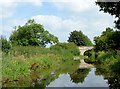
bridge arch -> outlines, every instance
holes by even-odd
[[[94,46],[80,46],[78,47],[80,51],[81,56],[82,55],[84,55],[84,52],[90,50],[94,49]]]

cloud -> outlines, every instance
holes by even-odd
[[[66,42],[68,38],[70,32],[74,30],[80,30],[78,29],[83,28],[87,25],[82,24],[80,21],[73,21],[70,19],[68,19],[64,20],[59,17],[51,15],[36,15],[38,16],[33,16],[32,19],[35,19],[36,22],[42,24],[46,30],[47,30],[51,33],[57,36],[61,42]]]
[[[6,24],[1,27],[1,29],[4,29],[0,31],[1,33],[2,31],[2,34],[4,37],[5,35],[8,40],[11,34],[14,29],[14,26],[20,26],[18,25],[23,26],[27,21],[27,19],[23,19],[19,20],[13,19],[14,20],[9,20]],[[1,34],[0,33],[0,35],[1,35]]]
[[[58,2],[53,2],[54,5],[60,10],[66,10],[74,12],[80,12],[85,11],[91,9],[95,7],[95,1],[97,0],[70,0],[70,2],[67,0],[66,1],[65,3],[64,1]]]
[[[101,34],[102,31],[106,29],[106,27],[111,27],[114,25],[112,25],[113,23],[111,22],[111,18],[107,17],[109,18],[104,19],[104,18],[97,19],[93,18],[95,19],[90,21],[89,20],[88,18],[90,17],[86,18],[86,20],[81,20],[81,18],[77,19],[73,20],[75,19],[64,19],[64,20],[61,18],[56,16],[50,15],[36,15],[38,16],[33,16],[32,19],[35,19],[36,22],[42,24],[46,30],[47,30],[51,33],[55,35],[59,38],[60,42],[66,42],[68,39],[70,31],[71,32],[75,30],[79,30],[78,31],[80,30],[86,35],[93,41],[93,37]],[[93,19],[92,17],[91,19]]]
[[[40,0],[0,0],[0,19],[7,18],[13,16],[14,13],[16,8],[19,4],[19,3],[23,2],[21,3],[27,2],[32,4],[36,6],[42,6],[42,1]]]

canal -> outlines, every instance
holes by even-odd
[[[38,87],[42,87],[42,89],[44,89],[48,87],[105,87],[114,88],[116,89],[120,87],[120,73],[116,73],[110,70],[106,70],[106,68],[79,68],[80,64],[80,62],[78,61],[66,61],[68,62],[64,62],[63,65],[59,65],[51,68],[42,70],[42,71],[32,73],[28,76],[25,76],[20,79],[20,81],[14,82],[10,82],[4,85],[3,87],[31,87],[35,88]]]

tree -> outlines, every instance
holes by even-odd
[[[120,49],[120,31],[114,31],[114,30],[110,28],[106,28],[106,31],[103,31],[101,36],[95,37],[94,36],[95,46],[97,51],[100,50],[100,51],[105,50],[106,51],[111,49],[115,50],[116,48],[117,50]]]
[[[1,36],[0,39],[0,41],[1,45],[0,43],[1,50],[7,54],[8,53],[11,46],[10,47],[10,42],[8,41],[7,40],[5,37]]]
[[[100,8],[100,11],[105,11],[103,12],[108,13],[115,16],[115,18],[116,18],[118,19],[114,21],[115,23],[115,27],[119,29],[120,29],[120,1],[118,2],[105,2],[105,0],[100,0],[103,2],[96,2],[96,6],[97,4]]]
[[[29,45],[34,46],[39,46],[44,47],[47,46],[45,45],[49,43],[51,44],[56,43],[58,42],[58,38],[55,36],[51,34],[47,31],[46,32],[41,24],[37,24],[34,20],[30,20],[23,26],[18,26],[18,29],[13,31],[12,35],[10,36],[10,40],[13,46],[14,45],[18,45],[27,46]]]
[[[70,38],[69,36],[68,42],[73,42],[78,46],[89,46],[93,45],[89,38],[82,33],[82,31],[75,31],[77,30],[74,31],[70,33]]]

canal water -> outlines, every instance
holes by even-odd
[[[80,64],[78,61],[66,61],[68,62],[64,62],[61,66],[61,64],[51,68],[45,69],[39,72],[35,72],[31,74],[20,79],[20,81],[15,82],[11,82],[7,83],[2,87],[31,87],[35,88],[42,87],[42,89],[44,89],[48,87],[106,87],[118,89],[120,88],[120,73],[116,73],[110,70],[107,70],[107,68],[91,68],[81,69],[79,68]]]
[[[108,87],[108,82],[107,84],[108,80],[106,78],[105,80],[103,76],[95,75],[96,68],[91,68],[90,71],[86,77],[82,80],[80,79],[79,81],[79,77],[77,81],[77,78],[75,83],[75,80],[72,79],[70,74],[66,73],[68,74],[61,74],[60,73],[59,78],[56,79],[47,86],[48,87]],[[82,71],[86,70],[90,70],[88,69],[78,69],[79,72],[79,70],[81,71],[84,70]]]

